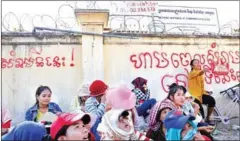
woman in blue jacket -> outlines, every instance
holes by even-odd
[[[25,115],[25,120],[30,121],[32,121],[39,122],[41,118],[45,113],[50,112],[54,114],[58,114],[62,112],[61,108],[56,103],[52,102],[50,102],[51,100],[52,91],[51,90],[48,86],[41,86],[37,88],[35,96],[36,96],[36,103],[32,107],[28,109]]]

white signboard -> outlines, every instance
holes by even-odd
[[[188,32],[194,32],[194,31],[199,33],[218,33],[219,29],[218,17],[216,8],[208,8],[190,7],[170,6],[168,6],[158,5],[158,12],[157,16],[159,16],[158,20],[159,20],[165,24],[165,30],[176,32],[177,30],[185,33]]]

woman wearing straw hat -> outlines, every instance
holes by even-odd
[[[84,112],[85,112],[85,102],[90,96],[89,86],[91,85],[87,84],[83,84],[81,88],[78,90],[77,95],[72,101],[70,107],[70,111],[76,112],[80,110]]]

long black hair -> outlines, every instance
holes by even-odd
[[[190,64],[191,68],[191,72],[193,69],[193,64],[195,60],[196,60],[198,59],[194,59],[192,60],[191,60]]]
[[[167,98],[167,99],[171,100],[170,97],[175,95],[178,90],[183,90],[185,92],[186,89],[184,89],[185,87],[175,84],[177,83],[172,83],[169,87],[169,92]]]
[[[38,101],[37,97],[41,95],[41,94],[44,90],[48,90],[52,93],[51,89],[47,86],[39,86],[36,91],[35,95],[36,101],[35,105],[38,105],[39,103],[39,101]]]

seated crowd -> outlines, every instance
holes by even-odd
[[[47,141],[54,140],[140,140],[202,140],[213,141],[211,134],[213,130],[213,124],[209,119],[215,105],[215,99],[204,90],[203,75],[206,70],[200,70],[198,60],[192,60],[191,63],[192,70],[189,74],[189,80],[188,90],[183,86],[174,83],[169,86],[169,91],[167,97],[161,101],[151,98],[151,93],[147,85],[147,80],[141,77],[138,77],[132,81],[134,89],[129,89],[125,84],[114,88],[109,88],[107,84],[100,80],[96,80],[91,83],[84,84],[78,91],[76,97],[74,97],[70,105],[69,111],[62,111],[59,105],[51,101],[52,92],[50,88],[46,86],[41,86],[37,88],[35,96],[36,98],[36,103],[26,111],[25,117],[25,121],[11,128],[11,116],[6,108],[2,108],[2,140],[45,140]],[[201,104],[208,104],[208,112],[205,120]]]

